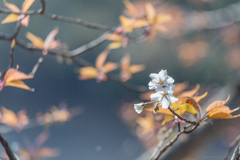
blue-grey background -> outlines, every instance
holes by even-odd
[[[66,102],[69,107],[81,106],[84,111],[81,115],[76,117],[62,125],[52,126],[50,129],[50,136],[48,140],[44,145],[55,148],[59,148],[61,152],[60,156],[52,159],[64,160],[68,159],[75,160],[79,159],[94,160],[98,159],[109,160],[131,160],[139,156],[144,150],[140,145],[136,137],[132,135],[128,127],[123,124],[118,116],[118,110],[124,102],[130,102],[138,98],[138,94],[127,90],[112,81],[105,83],[98,83],[94,80],[80,81],[77,79],[78,75],[73,71],[78,67],[74,64],[68,65],[65,63],[59,64],[54,56],[47,55],[38,71],[33,79],[26,81],[26,84],[36,89],[34,93],[16,88],[6,87],[0,92],[0,105],[15,111],[26,109],[30,118],[34,118],[38,111],[44,112],[53,105],[57,105],[62,101]],[[131,52],[132,64],[146,64],[146,70],[135,75],[130,81],[131,83],[147,85],[149,80],[148,74],[156,72],[162,69],[167,69],[170,76],[174,78],[176,82],[188,81],[193,85],[198,83],[208,85],[215,83],[221,85],[227,84],[228,80],[237,76],[237,71],[230,69],[226,61],[224,49],[216,40],[217,30],[205,30],[196,32],[206,36],[210,44],[208,56],[201,62],[189,68],[182,66],[177,59],[174,39],[165,39],[158,37],[152,42],[145,42],[141,44],[130,44],[126,49],[112,50],[107,59],[118,63],[126,51]],[[46,0],[46,12],[62,15],[75,18],[81,18],[86,21],[97,23],[113,27],[119,24],[118,18],[124,7],[122,0]],[[70,50],[78,47],[100,36],[104,32],[96,30],[88,29],[75,24],[70,24],[63,22],[51,20],[35,15],[30,17],[29,27],[22,27],[18,37],[28,42],[25,36],[26,32],[30,32],[44,39],[51,30],[58,26],[59,28],[59,34],[55,37],[68,44]],[[29,73],[34,65],[42,54],[37,52],[30,52],[17,47],[14,54],[15,59],[14,66],[19,65],[22,72]],[[21,131],[20,133],[14,132],[9,133],[4,136],[10,143],[16,141],[24,146],[24,140],[27,136],[31,141],[43,130],[43,127],[38,127]],[[10,42],[0,40],[0,70],[4,71],[7,67],[9,63],[9,54]],[[106,42],[90,51],[84,53],[81,57],[86,59],[93,63],[97,55],[107,46],[108,42]],[[227,2],[223,1],[214,2],[214,5],[204,5],[196,9],[199,10],[209,10],[219,8],[237,1],[232,0]],[[0,25],[0,32],[12,33],[16,23]],[[189,7],[188,1],[172,1],[168,2],[177,3]],[[37,0],[30,9],[37,9],[41,6]],[[8,0],[20,7],[22,2],[17,0]],[[0,20],[4,19],[6,15],[0,14]],[[4,7],[3,3],[0,3],[0,8]],[[185,38],[192,35],[197,33],[192,33]]]

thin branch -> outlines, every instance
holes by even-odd
[[[44,0],[40,0],[42,6],[40,10],[37,12],[40,14],[44,13],[45,9],[45,1]]]
[[[154,157],[157,157],[159,151],[162,147],[164,143],[169,137],[170,135],[173,131],[173,130],[171,127],[165,135],[164,139],[163,139],[160,141],[159,142],[157,146],[154,150],[150,158],[150,159],[154,159]]]
[[[168,109],[176,116],[181,120],[182,120],[190,124],[194,125],[199,124],[195,121],[188,120],[184,118],[178,114],[174,111],[173,111],[171,107],[169,105]]]
[[[228,159],[230,156],[232,152],[239,142],[240,140],[240,136],[239,134],[229,146],[229,148],[224,160],[228,160]]]
[[[37,63],[35,65],[32,70],[29,74],[30,75],[35,75],[36,72],[40,66],[43,60],[42,56],[41,58],[39,58]]]
[[[13,33],[10,37],[11,40],[16,38],[20,30],[21,26],[21,22],[19,20],[16,24],[16,25],[15,29]]]
[[[0,135],[0,141],[6,152],[9,158],[9,160],[17,160],[15,156],[14,155],[14,154],[9,146],[7,141],[3,138],[1,134]]]
[[[158,150],[157,154],[153,157],[151,157],[151,160],[158,160],[163,153],[177,141],[180,135],[183,135],[181,134],[186,133],[187,129],[192,126],[194,125],[190,124],[186,126],[185,125],[184,129],[183,129],[179,132],[177,134],[171,141],[167,144],[166,145],[163,149],[159,150]]]

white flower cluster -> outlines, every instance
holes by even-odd
[[[151,80],[148,85],[150,90],[154,90],[157,92],[152,94],[151,93],[150,97],[152,101],[157,102],[161,105],[163,109],[167,109],[169,107],[170,103],[174,103],[178,101],[178,98],[176,98],[172,95],[175,87],[175,85],[173,85],[174,81],[175,80],[171,77],[167,75],[167,71],[165,70],[161,70],[158,74],[154,73],[150,74]],[[139,104],[134,104],[134,108],[137,113],[141,113],[144,108],[147,104],[141,103],[137,103]],[[155,108],[154,111],[157,112],[158,108]]]

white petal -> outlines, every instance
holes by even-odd
[[[167,80],[166,80],[168,84],[173,84],[174,83],[174,79],[172,77],[168,76]]]
[[[156,88],[156,92],[160,93],[164,93],[165,91],[164,87],[163,89],[161,85],[158,85]]]
[[[169,93],[168,98],[170,102],[170,103],[174,103],[178,101],[178,98],[176,98],[172,95],[170,94]]]
[[[150,98],[153,100],[160,101],[162,97],[162,94],[158,93],[154,93],[150,95]]]
[[[176,85],[172,85],[172,84],[164,88],[166,93],[171,94],[173,94],[175,86]]]
[[[159,75],[155,73],[152,73],[148,76],[152,78],[152,80],[156,80],[159,81]]]
[[[163,109],[167,109],[169,106],[169,101],[165,98],[167,97],[163,97],[161,101],[162,107]]]
[[[167,77],[167,71],[165,70],[161,70],[158,75],[159,75],[160,80],[165,81],[165,80]]]
[[[139,114],[143,111],[144,105],[143,107],[143,103],[137,103],[139,104],[134,104],[134,107],[135,111]]]
[[[148,85],[149,85],[149,89],[152,90],[154,90],[156,87],[156,83],[153,83],[151,80]]]

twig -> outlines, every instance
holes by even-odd
[[[155,156],[150,158],[152,159],[150,160],[158,160],[163,153],[171,146],[175,143],[181,134],[186,133],[187,129],[192,126],[194,125],[190,124],[186,126],[185,125],[184,129],[183,129],[179,132],[177,134],[171,141],[167,144],[166,145],[163,149],[159,150],[158,151],[156,155],[155,153]]]
[[[176,116],[181,120],[182,120],[190,124],[195,125],[198,123],[195,121],[188,120],[184,118],[178,114],[174,111],[173,111],[171,107],[169,105],[168,109]]]
[[[227,159],[231,156],[230,155],[235,147],[236,147],[240,140],[240,136],[239,134],[229,146],[229,148],[224,160],[229,160]]]
[[[162,147],[164,143],[166,140],[167,139],[168,139],[170,135],[173,131],[173,130],[171,127],[165,135],[164,139],[163,139],[160,141],[159,142],[157,146],[154,150],[150,158],[150,159],[154,159],[154,157],[156,157],[158,153],[158,152]]]
[[[39,58],[37,63],[35,65],[32,70],[29,74],[30,75],[35,75],[35,74],[37,70],[40,66],[43,60],[42,56],[41,58]]]
[[[41,9],[37,12],[40,14],[44,13],[45,9],[45,1],[44,0],[40,0],[40,1],[42,5]]]
[[[9,158],[9,160],[17,160],[15,156],[14,155],[14,154],[9,146],[7,141],[3,138],[1,134],[0,135],[0,141],[6,152]]]

